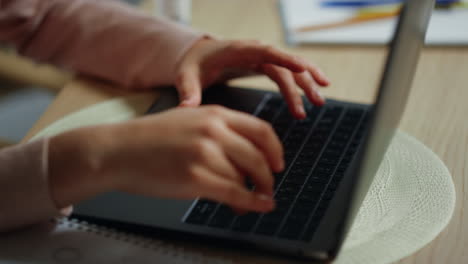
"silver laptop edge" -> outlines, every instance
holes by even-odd
[[[348,216],[346,218],[345,235],[350,227],[368,191],[381,162],[398,126],[404,110],[416,70],[421,50],[424,45],[425,36],[433,8],[435,4],[435,0],[407,0],[400,18],[383,74],[373,113],[370,120],[369,133],[367,137],[365,137],[361,154],[362,158],[358,161],[356,175],[359,175],[354,187],[352,199]]]

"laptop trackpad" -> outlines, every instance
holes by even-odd
[[[155,226],[169,228],[173,228],[179,225],[185,213],[189,208],[193,201],[170,200],[146,197],[117,192],[113,192],[101,195],[91,200],[82,202],[75,207],[75,214],[78,215],[98,218],[103,219],[136,224],[142,224],[148,226]]]

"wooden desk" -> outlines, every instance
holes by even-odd
[[[421,57],[414,84],[401,125],[401,129],[416,137],[434,151],[445,162],[453,176],[457,193],[457,202],[455,212],[449,226],[439,235],[437,239],[415,254],[399,262],[407,264],[412,263],[440,263],[453,264],[468,263],[468,196],[468,118],[468,48],[426,48]],[[277,9],[273,1],[267,0],[250,1],[246,0],[195,0],[193,23],[195,27],[222,37],[257,39],[273,44],[300,55],[319,65],[328,75],[334,84],[323,92],[327,96],[363,101],[368,101],[379,80],[386,51],[384,47],[332,47],[318,46],[290,48],[284,46]],[[28,138],[55,120],[82,107],[117,96],[117,91],[105,85],[76,80],[67,85],[42,117],[30,131]],[[264,78],[257,77],[236,82],[245,85],[270,89],[275,86]],[[154,100],[154,94],[149,94],[148,105]]]

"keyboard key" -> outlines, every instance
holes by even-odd
[[[342,121],[338,127],[338,131],[341,131],[345,133],[351,133],[355,130],[356,126],[356,124],[343,123]]]
[[[326,113],[319,121],[318,125],[324,128],[328,128],[332,127],[337,119],[337,117],[330,115]]]
[[[305,225],[312,210],[312,209],[305,210],[296,206],[295,207],[291,212],[291,213],[288,217],[286,222],[285,225],[289,225],[293,223],[297,224],[298,225],[303,226]],[[296,208],[298,209],[300,210],[296,210]]]
[[[285,161],[289,160],[291,161],[296,157],[297,151],[298,150],[286,150],[284,154],[284,157]],[[288,164],[288,162],[285,163]]]
[[[358,130],[354,136],[354,141],[356,142],[360,142],[360,141],[362,138],[364,134],[364,131],[362,131]]]
[[[298,177],[303,178],[307,177],[307,175],[310,169],[306,167],[302,166],[299,166],[295,163],[294,165],[289,172],[287,176],[288,178],[291,177]]]
[[[323,185],[319,185],[313,182],[314,181],[309,181],[309,184],[306,184],[306,185],[303,190],[302,193],[315,194],[323,192]]]
[[[307,113],[308,117],[313,117],[313,118],[317,117],[324,108],[322,107],[315,106],[309,102],[305,101],[307,102],[304,104],[305,109]]]
[[[276,209],[268,213],[264,214],[262,221],[269,220],[276,220],[281,221],[286,215],[289,209],[288,207],[284,207],[284,204],[283,207],[279,209]]]
[[[277,194],[276,192],[275,198],[274,198],[277,204],[276,205],[276,209],[274,210],[279,210],[280,204],[288,204],[286,205],[292,204],[296,196],[295,194],[285,193],[278,192]]]
[[[213,212],[216,206],[216,203],[210,201],[202,200],[198,200],[191,212],[186,221],[187,223],[196,224],[203,224],[206,222]]]
[[[327,189],[327,190],[324,194],[322,198],[323,200],[327,201],[331,200],[334,196],[334,192],[333,192],[329,189]],[[319,206],[319,207],[323,205],[323,202],[321,202]]]
[[[337,157],[334,155],[322,155],[322,156],[319,161],[318,166],[334,166],[338,164],[338,157]]]
[[[276,218],[267,218],[263,217],[256,230],[255,233],[265,235],[271,236],[275,235],[276,232],[279,227],[280,224],[282,219]]]
[[[206,220],[207,219],[202,216],[204,215],[197,214],[191,213],[193,214],[190,214],[188,218],[187,218],[185,222],[192,224],[196,224],[200,225],[205,223]]]
[[[265,120],[263,121],[271,122],[275,116],[276,114],[276,110],[270,109],[266,110],[264,110],[260,112],[257,116],[259,118]]]
[[[320,202],[316,210],[317,210],[316,213],[324,215],[326,210],[327,210],[331,201],[331,199],[332,198],[328,199],[324,197],[325,198],[321,201]],[[330,195],[335,193],[330,192],[325,192],[325,196],[332,197],[332,195]]]
[[[314,215],[309,223],[307,228],[304,234],[303,239],[305,241],[310,241],[315,233],[320,223],[321,217],[318,217]]]
[[[288,129],[288,127],[274,127],[274,130],[278,137],[278,138],[282,140],[284,137]]]
[[[248,213],[248,214],[241,216],[238,217],[234,223],[232,228],[234,231],[245,232],[250,232],[256,223],[259,218],[259,214],[257,213]]]
[[[330,166],[327,164],[319,164],[314,170],[314,174],[327,175],[327,176],[332,174],[335,166]]]
[[[320,134],[318,133],[312,134],[309,139],[309,140],[319,142],[326,142],[327,138],[328,140],[329,134],[332,131],[329,131],[325,133],[320,133]]]
[[[271,97],[270,100],[268,100],[267,104],[272,107],[278,108],[282,106],[283,104],[284,106],[284,100],[283,98],[278,96],[273,96],[275,97]]]
[[[284,106],[280,111],[280,112],[278,116],[275,121],[275,123],[282,124],[288,124],[292,123],[295,119],[294,118],[289,112],[288,107]]]
[[[299,175],[292,177],[294,176],[289,175],[284,181],[285,184],[291,184],[298,185],[302,186],[305,182],[306,178],[307,180],[307,175],[305,174],[301,174],[303,175]]]
[[[350,164],[352,160],[353,157],[349,156],[344,156],[340,163],[340,165],[341,165],[345,166]]]
[[[311,174],[311,175],[308,180],[308,183],[312,184],[312,183],[316,185],[324,184],[328,183],[328,182],[330,178],[331,174],[320,173],[315,171]]]
[[[305,222],[300,222],[288,221],[285,225],[280,233],[280,237],[288,239],[295,240],[299,239],[303,229]]]
[[[218,209],[215,214],[210,221],[209,226],[214,227],[221,228],[225,228],[229,227],[233,220],[233,219],[236,215],[232,210],[232,209],[224,205],[221,205]]]
[[[327,188],[328,190],[332,192],[336,191],[336,190],[338,187],[341,180],[341,177],[336,177],[336,175],[334,175],[333,179],[329,184]]]
[[[326,149],[324,150],[323,155],[334,157],[340,157],[343,153],[344,150],[346,146],[346,143],[342,144],[342,147],[338,148],[335,148],[329,145],[328,145]]]
[[[295,184],[289,183],[285,183],[281,185],[278,191],[278,193],[283,194],[290,194],[294,195],[298,193],[302,187],[302,185]]]
[[[301,203],[303,205],[301,206],[306,206],[311,208],[312,208],[312,210],[315,205],[320,199],[320,197],[321,193],[301,193],[298,198],[297,203]]]
[[[315,122],[316,118],[316,117],[311,116],[307,116],[305,119],[299,120],[296,121],[296,126],[299,130],[300,129],[307,131],[310,130]]]
[[[309,171],[312,166],[311,160],[310,160],[306,158],[307,156],[302,153],[297,157],[297,158],[294,163],[294,166],[306,168]]]
[[[336,179],[341,181],[341,180],[344,176],[345,175],[345,171],[339,171],[335,172],[335,173],[333,177],[336,178]],[[339,183],[339,181],[337,184],[338,187]]]

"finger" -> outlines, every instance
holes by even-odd
[[[273,195],[273,189],[274,179],[268,162],[265,155],[252,143],[244,137],[225,127],[223,130],[219,130],[218,141],[222,146],[227,157],[232,161],[233,165],[248,176],[259,192],[270,195]]]
[[[202,86],[198,72],[195,67],[187,67],[181,71],[178,76],[176,80],[176,87],[179,94],[180,102],[180,106],[196,106],[200,105],[201,101]]]
[[[325,103],[325,100],[318,90],[316,84],[310,75],[309,72],[302,72],[304,73],[299,73],[293,74],[296,83],[301,87],[309,101],[316,105],[321,106]]]
[[[230,52],[227,53],[225,64],[231,67],[242,66],[250,67],[253,65],[259,65],[267,63],[277,65],[288,69],[294,72],[302,72],[306,70],[306,66],[303,61],[292,55],[288,54],[270,46],[249,43],[247,42],[235,42],[230,45]]]
[[[222,113],[226,116],[225,120],[229,128],[248,140],[261,150],[261,151],[266,158],[271,167],[275,172],[279,172],[284,169],[283,150],[282,144],[272,128],[268,123],[264,121],[247,114],[230,110]]]
[[[286,69],[270,64],[266,64],[262,66],[263,72],[278,85],[280,90],[284,97],[288,105],[288,107],[293,116],[298,119],[305,119],[306,115],[303,104],[302,99],[298,91],[294,78],[291,73]]]
[[[320,68],[309,62],[307,62],[303,60],[303,65],[304,63],[307,72],[309,72],[313,79],[321,86],[328,86],[330,83],[329,79],[326,76],[320,69]]]
[[[275,206],[274,201],[272,197],[264,194],[249,191],[243,186],[235,182],[230,181],[210,171],[206,170],[201,172],[199,178],[199,184],[196,189],[199,189],[200,196],[226,204],[241,211],[245,210],[249,211],[266,212],[273,210]]]
[[[239,169],[236,168],[229,159],[225,152],[218,144],[220,144],[210,140],[205,140],[203,146],[204,151],[199,154],[199,158],[201,163],[215,173],[219,175],[222,175],[233,181],[235,181],[241,184],[245,184],[245,178]]]
[[[217,81],[219,83],[224,83],[230,80],[235,79],[241,77],[250,77],[255,76],[261,74],[258,72],[247,68],[226,68],[223,72],[219,77]]]

